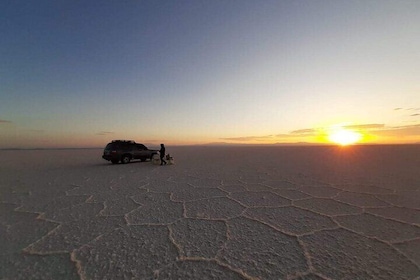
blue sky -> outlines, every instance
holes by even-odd
[[[0,119],[0,147],[70,147],[103,146],[112,139],[131,139],[144,143],[193,144],[216,142],[247,143],[322,142],[332,126],[352,126],[368,136],[364,140],[379,143],[407,143],[420,142],[420,24],[420,1],[229,1],[1,1],[0,6]]]

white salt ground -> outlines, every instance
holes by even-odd
[[[136,162],[113,165],[101,158],[102,149],[40,150],[0,151],[0,279],[221,279],[416,279],[420,274],[420,145],[401,146],[303,147],[167,147],[167,151],[175,158],[177,164],[164,166],[154,165],[150,162]]]

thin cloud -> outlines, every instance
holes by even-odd
[[[277,141],[275,142],[288,141],[294,142],[309,141],[317,141],[309,138],[316,136],[324,136],[328,134],[328,128],[308,128],[306,129],[295,130],[288,133],[278,134],[274,135],[258,136],[249,136],[225,138],[219,138],[220,140],[245,143],[248,142],[254,142],[263,141],[267,143]],[[389,127],[384,124],[374,124],[367,124],[351,125],[343,126],[343,128],[359,130],[365,131],[370,134],[375,135],[380,135],[388,137],[396,137],[400,138],[404,136],[420,136],[420,124],[400,126]]]
[[[383,135],[395,137],[408,136],[420,136],[420,123],[415,125],[398,126],[386,128],[382,130],[379,130],[372,132],[376,135]]]
[[[383,128],[386,126],[383,124],[363,124],[359,125],[350,125],[344,126],[345,128],[352,129],[368,129],[366,130],[373,129],[378,129]]]
[[[287,134],[279,134],[275,135],[275,137],[284,138],[291,137],[289,138],[293,137],[297,137],[299,135]]]
[[[416,135],[420,130],[420,124],[411,125],[399,126],[390,126],[390,127],[383,125],[376,125],[372,124],[374,125],[359,125],[358,127],[362,128],[363,129],[364,128],[370,132],[375,134],[378,133],[384,134],[392,132],[404,131],[415,132]],[[346,126],[346,128],[350,128],[350,126]],[[353,127],[356,128],[356,127],[357,126]]]
[[[414,124],[416,125],[412,125],[400,126],[391,127],[389,128],[395,130],[400,129],[406,129],[419,128],[420,130],[420,124]]]
[[[277,141],[289,139],[299,139],[302,137],[312,136],[316,135],[317,130],[313,129],[301,129],[303,130],[298,130],[290,132],[291,133],[281,134],[272,135],[258,136],[246,136],[240,137],[222,138],[218,138],[221,140],[228,141],[241,142],[262,141]]]
[[[266,135],[268,136],[249,136],[241,137],[223,138],[219,138],[220,140],[231,141],[247,142],[248,141],[263,141],[269,139],[270,139],[274,136],[270,135]]]
[[[396,111],[400,110],[411,111],[416,111],[420,110],[420,108],[416,107],[413,107],[409,108],[397,108],[393,109]]]
[[[110,135],[114,134],[114,132],[102,131],[99,132],[95,134],[98,135]]]
[[[291,131],[290,134],[305,135],[312,135],[316,133],[316,130],[314,129],[301,129],[299,130]]]
[[[411,116],[419,116],[420,114],[418,113],[410,115]]]
[[[0,120],[0,123],[13,123],[11,121],[5,120]]]

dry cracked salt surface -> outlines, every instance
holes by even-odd
[[[102,149],[0,151],[0,279],[301,279],[420,279],[420,145],[406,146],[360,146],[344,148],[332,147],[166,147],[175,158],[177,164],[169,166],[156,166],[147,161],[113,165],[101,159]]]

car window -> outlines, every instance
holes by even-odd
[[[142,144],[137,144],[137,148],[140,150],[146,150],[147,148]]]
[[[119,146],[113,143],[112,144],[110,143],[108,144],[107,145],[105,149],[108,150],[117,149],[118,147]]]

